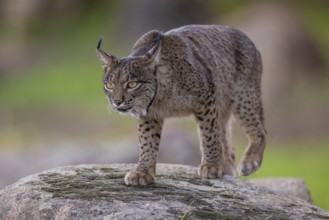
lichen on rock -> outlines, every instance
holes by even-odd
[[[255,184],[248,181],[229,177],[213,180],[202,179],[198,177],[195,167],[179,165],[158,164],[157,171],[156,183],[150,186],[142,187],[136,187],[126,186],[123,179],[126,172],[132,169],[136,165],[130,164],[115,164],[111,165],[83,165],[57,168],[39,173],[22,179],[16,183],[0,190],[0,219],[113,219],[180,219],[183,215],[185,219],[329,219],[329,213],[297,197],[286,195]]]

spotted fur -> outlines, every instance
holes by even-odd
[[[139,161],[136,169],[128,173],[125,178],[126,185],[147,185],[153,183],[155,174],[157,153],[164,119],[170,117],[194,115],[198,124],[202,157],[201,163],[199,167],[199,175],[204,178],[218,178],[224,175],[235,175],[235,152],[230,140],[229,120],[232,113],[237,118],[249,138],[249,144],[238,166],[239,175],[249,175],[256,171],[261,165],[265,143],[265,134],[263,111],[261,99],[261,84],[262,64],[260,54],[248,37],[239,31],[226,26],[214,25],[189,25],[163,33],[156,31],[151,31],[142,36],[135,44],[128,57],[120,59],[106,53],[100,49],[101,40],[96,50],[104,69],[104,90],[113,108],[122,113],[129,113],[138,119],[138,133],[140,149]]]

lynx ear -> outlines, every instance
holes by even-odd
[[[140,59],[138,61],[139,64],[145,65],[149,64],[154,61],[155,58],[160,50],[160,47],[162,34],[159,32],[157,36],[154,40],[152,44],[153,44],[153,47],[147,51],[145,55],[140,56]]]
[[[103,39],[103,37],[101,37],[98,43],[96,50],[96,54],[100,60],[102,65],[104,69],[108,67],[112,67],[116,65],[119,61],[119,59],[112,55],[110,55],[100,49],[101,44]]]

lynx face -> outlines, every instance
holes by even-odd
[[[126,58],[119,61],[118,65],[112,69],[105,73],[104,82],[104,90],[108,98],[114,109],[121,113],[129,113],[136,116],[146,115],[151,104],[156,94],[156,81],[154,77],[152,79],[153,72],[155,71],[155,67],[152,68],[148,66],[144,67],[145,66],[140,67],[138,64],[138,59],[136,60],[130,58]]]
[[[121,113],[129,113],[137,117],[146,115],[156,95],[157,88],[156,71],[157,69],[155,59],[158,53],[160,42],[160,33],[159,36],[155,39],[154,46],[145,53],[146,54],[135,56],[131,56],[121,59],[115,57],[106,53],[100,49],[102,38],[100,40],[96,49],[96,53],[100,60],[104,70],[104,89],[107,96],[114,109]]]

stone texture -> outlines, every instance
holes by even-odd
[[[112,165],[83,165],[57,168],[26,177],[15,183],[0,190],[0,219],[17,219],[21,220],[28,219],[54,219],[58,220],[83,219],[171,219],[217,219],[329,219],[329,212],[321,209],[300,198],[273,191],[268,188],[257,185],[245,180],[226,177],[216,180],[209,180],[201,179],[197,176],[195,167],[179,165],[159,164],[157,171],[156,184],[148,187],[129,187],[124,185],[123,178],[126,172],[136,166],[131,164],[116,164]]]
[[[267,187],[274,191],[278,193],[294,196],[296,197],[304,200],[311,203],[312,201],[311,195],[309,190],[304,181],[304,180],[297,178],[268,178],[264,179],[254,179],[249,181],[253,183],[262,186]]]

